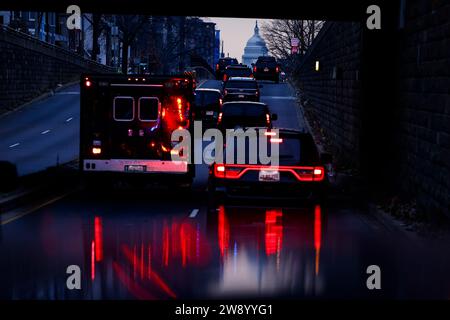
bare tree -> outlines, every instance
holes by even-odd
[[[143,15],[139,15],[125,16],[121,15],[116,17],[116,22],[119,29],[119,38],[122,43],[122,73],[127,75],[128,71],[128,60],[129,56],[128,52],[129,48],[135,41],[140,32],[143,32],[146,27],[150,21],[149,16]]]
[[[323,25],[323,21],[307,20],[272,20],[262,25],[262,33],[270,52],[276,57],[282,59],[289,59],[291,55],[291,40],[295,38],[299,39],[299,53],[302,54],[306,51],[311,44]]]

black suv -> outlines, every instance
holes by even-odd
[[[227,58],[221,58],[219,59],[217,64],[216,65],[215,73],[216,77],[217,80],[221,80],[223,79],[223,75],[227,66],[233,65],[237,65],[238,64],[238,60],[235,58],[225,57]]]
[[[253,72],[255,79],[260,80],[271,80],[275,82],[275,83],[279,83],[280,68],[275,58],[268,56],[260,56],[256,62],[253,66]]]
[[[260,94],[259,87],[255,79],[247,77],[231,77],[224,85],[224,102],[233,101],[249,101],[260,102]]]
[[[249,77],[253,78],[253,74],[251,68],[245,65],[240,64],[238,65],[231,65],[227,67],[226,67],[225,71],[223,75],[223,81],[226,82],[232,77]]]

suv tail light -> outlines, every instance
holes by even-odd
[[[216,70],[218,71],[220,67],[219,64],[216,64]]]
[[[255,65],[253,68],[253,72],[257,72],[257,67]]]
[[[223,114],[221,111],[218,116],[218,124],[220,124],[222,120]]]
[[[306,167],[302,168],[299,168],[295,169],[297,179],[301,181],[321,181],[324,179],[324,175],[325,171],[323,167]]]
[[[216,165],[218,164],[214,165],[214,176],[218,178],[222,178],[233,179],[239,178],[240,174],[243,169],[246,169],[243,167],[239,167],[227,166],[222,164],[218,165]]]

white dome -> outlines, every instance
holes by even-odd
[[[249,66],[256,61],[259,56],[263,56],[267,55],[268,51],[266,44],[263,38],[259,34],[259,29],[257,21],[254,30],[254,34],[247,42],[246,46],[244,50],[244,54],[242,57],[242,63]]]

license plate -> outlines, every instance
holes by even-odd
[[[126,165],[125,167],[125,171],[130,172],[145,172],[146,170],[146,166],[142,165]]]
[[[270,70],[267,68],[268,67],[264,68],[264,72],[268,72]]]
[[[246,96],[242,95],[238,95],[239,98],[244,98]]]
[[[209,116],[213,116],[214,115],[214,111],[206,111],[206,115]]]
[[[279,171],[273,170],[261,170],[259,173],[259,181],[272,182],[276,182],[280,180],[280,175]]]

